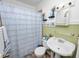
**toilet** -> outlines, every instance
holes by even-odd
[[[36,48],[34,52],[36,56],[36,57],[40,58],[43,57],[46,51],[46,48],[44,47],[40,47]]]
[[[47,49],[49,49],[47,45],[47,40],[42,40],[42,43],[43,47],[41,46],[36,48],[34,52],[35,56],[39,58],[43,57]]]

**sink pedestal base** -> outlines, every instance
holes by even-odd
[[[51,58],[54,58],[54,52],[51,51]]]

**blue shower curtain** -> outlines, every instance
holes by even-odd
[[[14,5],[9,3],[4,2],[0,2],[0,10],[1,16],[3,23],[6,28],[7,32],[11,47],[10,46],[11,50],[10,48],[10,54],[9,52],[10,56],[10,57],[14,58],[15,57],[20,58],[18,57],[23,57],[28,54],[32,53],[36,47],[40,44],[41,44],[42,34],[42,19],[41,14],[30,8],[26,7],[26,8],[19,6]]]

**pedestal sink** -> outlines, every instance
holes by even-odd
[[[47,44],[50,49],[57,54],[63,56],[72,56],[73,53],[75,49],[75,45],[72,43],[62,38],[60,38],[52,37],[48,39]]]

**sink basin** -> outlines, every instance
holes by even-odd
[[[48,39],[47,44],[50,49],[54,52],[62,56],[71,56],[73,53],[75,49],[75,45],[72,43],[62,38],[60,38],[52,37]]]

